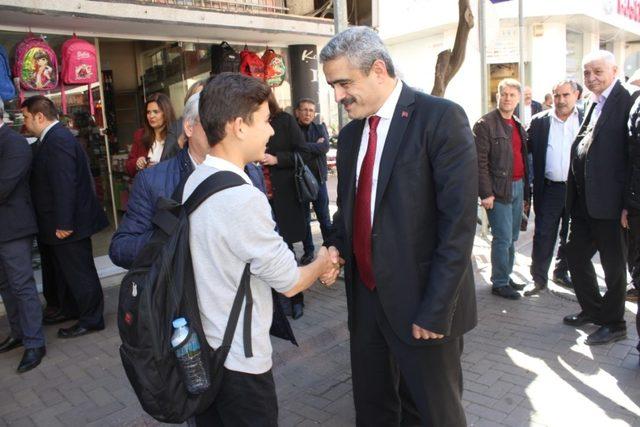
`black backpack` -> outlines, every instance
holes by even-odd
[[[224,72],[231,72],[236,73],[240,71],[241,57],[225,40],[221,43],[216,45],[211,45],[211,73],[214,75]]]
[[[189,215],[205,200],[216,192],[247,183],[239,176],[233,172],[220,171],[205,179],[182,205],[175,200],[181,200],[184,182],[179,185],[171,199],[161,198],[158,202],[157,210],[152,220],[155,229],[149,242],[145,245],[136,258],[132,267],[122,280],[119,297],[118,316],[118,326],[121,339],[120,356],[127,376],[144,410],[158,421],[169,423],[181,423],[208,408],[215,398],[221,383],[224,363],[229,351],[244,299],[246,303],[244,319],[244,348],[246,357],[251,357],[251,325],[252,297],[249,284],[250,272],[247,263],[232,308],[221,346],[214,351],[208,344],[201,322],[189,244]],[[172,321],[178,317],[183,317],[187,319],[191,333],[196,333],[199,339],[203,363],[210,380],[210,387],[203,393],[196,395],[188,393],[171,342],[173,332]]]

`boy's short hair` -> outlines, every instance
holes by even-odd
[[[248,123],[252,124],[252,116],[268,98],[271,90],[267,85],[255,78],[235,73],[221,73],[211,78],[201,93],[199,103],[200,121],[207,136],[209,145],[214,146],[226,137],[225,125],[239,117]]]

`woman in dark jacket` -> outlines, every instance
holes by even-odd
[[[293,251],[293,242],[300,242],[305,238],[306,232],[305,214],[303,204],[298,200],[294,178],[294,153],[299,151],[305,140],[304,136],[294,117],[283,111],[279,106],[272,92],[269,99],[269,105],[271,112],[271,125],[274,129],[274,133],[267,145],[265,157],[262,162],[267,192],[275,217],[279,232]],[[291,298],[292,310],[292,315],[295,320],[303,315],[303,294],[300,293]]]

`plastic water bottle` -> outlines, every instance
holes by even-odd
[[[182,371],[185,383],[188,391],[193,394],[198,394],[203,392],[209,388],[210,382],[205,370],[202,360],[202,355],[198,336],[194,333],[189,337],[189,328],[185,318],[177,318],[172,323],[174,328],[174,332],[171,341],[172,346],[175,352]],[[189,340],[185,343],[188,336]]]

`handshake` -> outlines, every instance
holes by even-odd
[[[339,252],[336,248],[332,246],[328,248],[322,246],[318,252],[313,264],[317,264],[317,269],[318,279],[321,284],[328,287],[334,284],[341,268],[346,262],[340,257]]]

